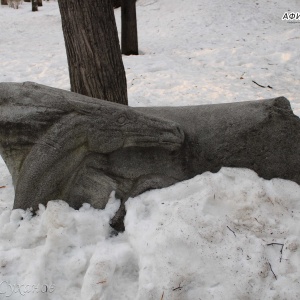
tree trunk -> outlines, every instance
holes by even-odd
[[[86,0],[82,1],[74,0],[59,0],[59,5],[68,61],[71,87],[71,91],[92,97],[128,105],[126,78],[120,48],[117,29],[115,21],[113,8],[111,0]]]
[[[38,11],[38,0],[32,0],[32,10],[33,12]]]
[[[1,0],[1,5],[8,5],[7,0]]]
[[[31,0],[24,0],[24,2],[31,2]]]
[[[138,41],[137,30],[136,7],[136,0],[121,0],[121,9],[122,27],[121,32],[122,30],[121,36],[122,54],[129,55],[138,55]]]
[[[121,5],[121,0],[112,0],[113,4],[114,9],[115,8],[119,8]]]
[[[38,0],[37,3],[38,1],[38,6],[43,6],[43,4],[42,0]]]

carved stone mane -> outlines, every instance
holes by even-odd
[[[165,187],[177,182],[191,178],[206,171],[217,172],[222,166],[250,168],[266,179],[278,177],[292,180],[300,184],[300,119],[292,113],[288,100],[283,97],[272,99],[237,103],[180,107],[166,107],[132,108],[33,83],[0,83],[0,152],[12,175],[15,188],[14,208],[32,208],[37,211],[39,202],[46,205],[49,200],[62,199],[77,209],[86,201],[96,208],[104,208],[111,192],[115,189],[117,197],[122,198],[122,205],[113,222],[116,228],[122,229],[122,218],[125,212],[124,203],[129,197],[138,195],[148,189]]]

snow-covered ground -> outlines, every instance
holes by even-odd
[[[148,192],[128,201],[125,233],[114,236],[109,225],[109,220],[119,206],[113,194],[105,210],[97,210],[85,205],[77,212],[62,201],[52,201],[34,217],[27,211],[11,210],[14,194],[11,179],[4,162],[0,159],[0,299],[61,300],[127,300],[187,300],[234,299],[253,300],[262,299],[295,300],[300,298],[300,185],[279,179],[263,180],[250,170],[225,168],[216,174],[206,173],[168,188]],[[286,11],[300,12],[300,3],[296,0],[269,1],[229,0],[139,0],[137,4],[140,56],[124,57],[131,106],[184,105],[252,100],[284,95],[289,99],[296,114],[300,115],[299,89],[300,83],[300,24],[280,20]],[[33,81],[69,90],[68,70],[57,2],[49,1],[36,13],[30,12],[30,4],[24,2],[18,10],[0,6],[0,81]],[[116,9],[116,20],[120,26],[120,10]],[[266,88],[259,87],[254,81]]]

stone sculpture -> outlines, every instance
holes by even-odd
[[[222,166],[250,168],[266,179],[278,177],[295,181],[300,185],[300,119],[293,114],[288,100],[283,97],[273,99],[234,103],[183,107],[162,107],[132,108],[33,83],[0,83],[0,152],[12,176],[15,189],[14,208],[32,208],[37,211],[39,202],[46,205],[49,200],[62,199],[77,210],[85,201],[96,208],[104,208],[111,192],[116,190],[116,196],[122,200],[121,206],[111,224],[117,229],[122,231],[125,212],[124,204],[127,199],[150,189],[165,187],[180,181],[191,178],[206,171],[217,172]]]

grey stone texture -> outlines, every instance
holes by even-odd
[[[46,205],[49,200],[63,199],[76,209],[86,202],[97,208],[104,208],[111,192],[116,190],[116,196],[123,200],[121,206],[111,224],[118,230],[123,230],[124,204],[128,197],[135,196],[149,189],[165,187],[207,171],[216,172],[223,166],[247,168],[252,169],[265,179],[280,178],[292,180],[300,184],[300,119],[292,113],[289,101],[283,97],[266,100],[221,104],[180,107],[159,107],[133,108],[29,82],[24,83],[0,83],[0,152],[12,175],[15,188],[14,208],[32,208],[37,211],[39,202]]]

